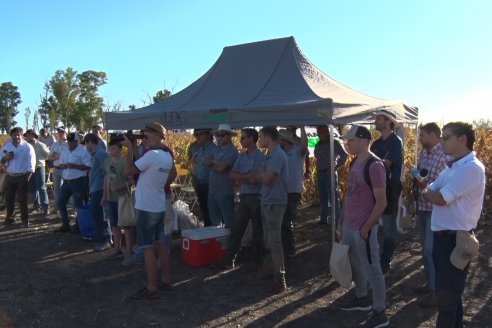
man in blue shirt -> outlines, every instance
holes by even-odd
[[[202,218],[204,222],[204,226],[210,226],[211,224],[208,206],[209,182],[210,166],[206,164],[207,160],[213,160],[213,155],[217,149],[217,147],[213,142],[213,138],[210,129],[202,129],[195,133],[198,143],[200,146],[197,151],[195,157],[195,167],[196,181],[195,185],[197,196]]]
[[[268,152],[262,170],[258,173],[257,180],[262,184],[261,195],[261,207],[265,246],[270,251],[266,260],[272,262],[273,286],[272,291],[277,292],[282,292],[286,290],[284,255],[281,236],[281,227],[284,213],[287,206],[287,187],[289,179],[287,156],[280,146],[280,139],[278,131],[274,126],[266,126],[261,129],[259,141],[262,148],[267,148]]]
[[[105,162],[108,157],[107,153],[98,146],[99,140],[98,136],[92,133],[88,133],[84,138],[86,149],[91,156],[91,168],[89,174],[89,187],[91,211],[92,218],[94,223],[95,235],[95,240],[99,243],[95,248],[96,251],[102,251],[110,247],[110,235],[108,223],[104,219],[103,208],[101,202],[103,194],[104,184],[104,170]]]
[[[236,183],[240,184],[240,201],[237,208],[235,220],[230,235],[225,263],[226,268],[235,265],[234,260],[241,246],[241,241],[251,219],[253,234],[253,256],[256,265],[260,265],[264,254],[263,231],[261,217],[260,196],[261,184],[254,180],[254,176],[265,160],[265,155],[257,148],[258,133],[255,129],[249,128],[241,129],[241,135],[240,144],[247,150],[239,155],[231,171],[230,178]]]
[[[383,161],[385,166],[391,187],[393,199],[392,201],[388,199],[388,203],[385,211],[382,217],[383,224],[384,238],[382,252],[380,261],[382,270],[385,275],[390,270],[390,264],[393,258],[394,252],[397,245],[397,225],[396,220],[398,212],[398,202],[401,192],[401,173],[403,162],[403,143],[400,137],[394,131],[397,125],[396,114],[388,110],[382,110],[375,113],[375,126],[381,135],[371,146],[370,150]]]
[[[228,124],[221,124],[215,134],[218,141],[219,148],[214,153],[212,159],[205,159],[205,163],[210,167],[209,182],[208,206],[211,224],[217,226],[224,224],[226,228],[232,228],[234,220],[234,198],[235,192],[233,182],[229,177],[231,169],[235,162],[237,157],[237,150],[233,144],[231,138],[235,133]]]
[[[308,152],[308,146],[307,135],[304,127],[300,127],[301,135],[298,145],[296,141],[295,131],[283,130],[279,131],[281,148],[284,150],[287,156],[289,173],[289,180],[287,188],[288,196],[288,201],[282,224],[282,242],[285,255],[291,258],[295,257],[296,253],[295,243],[293,233],[293,222],[297,217],[297,211],[300,204],[304,178],[304,167],[305,157]]]

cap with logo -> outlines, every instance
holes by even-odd
[[[356,138],[372,140],[372,136],[370,132],[366,127],[359,125],[354,124],[347,133],[342,136],[341,135],[341,139],[348,140]]]

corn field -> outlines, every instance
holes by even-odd
[[[476,141],[474,147],[478,157],[486,167],[486,187],[484,203],[484,215],[492,214],[492,121],[488,120],[474,121]],[[166,143],[173,151],[175,158],[175,163],[185,167],[187,163],[187,148],[194,139],[191,133],[178,133],[168,132],[166,136]],[[316,186],[316,167],[314,158],[310,158],[311,175],[304,183],[304,191],[302,197],[302,204],[318,204]],[[416,137],[414,129],[406,129],[404,141],[404,167],[405,171],[404,176],[409,172],[410,165],[415,163],[415,149]],[[340,168],[339,173],[339,187],[341,195],[344,194],[350,158],[344,167]],[[411,180],[406,178],[403,182],[404,187],[403,196],[406,200],[411,200]],[[239,142],[239,136],[233,137],[233,142],[240,151],[242,151]],[[4,135],[0,135],[0,145],[3,145],[8,137]],[[372,130],[374,137],[378,136],[376,132]],[[0,173],[3,171],[0,166]]]

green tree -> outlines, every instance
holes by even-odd
[[[22,102],[20,93],[18,91],[18,87],[13,85],[12,82],[3,82],[0,86],[0,131],[5,134],[14,126],[18,123],[14,119],[18,113],[17,106]]]
[[[106,74],[103,72],[98,72],[89,70],[82,73],[77,76],[79,83],[79,95],[77,101],[76,111],[73,118],[75,125],[80,129],[85,130],[89,127],[95,124],[103,121],[104,103],[103,98],[98,95],[98,89],[107,82]]]
[[[67,128],[75,127],[78,130],[86,130],[89,126],[102,121],[104,106],[103,98],[99,96],[98,91],[101,86],[107,83],[106,73],[89,70],[79,74],[72,68],[68,67],[65,71],[61,70],[56,71],[54,76],[45,84],[44,94],[41,98],[41,104],[39,105],[40,113],[44,126],[49,121],[52,128],[56,127],[59,122]]]
[[[76,102],[79,91],[77,76],[77,72],[69,67],[64,71],[60,70],[56,71],[54,76],[50,79],[48,83],[50,91],[54,98],[56,104],[56,108],[55,110],[59,119],[65,127],[69,128],[73,125],[73,121],[75,110]]]
[[[172,94],[170,90],[165,89],[163,90],[159,90],[153,98],[153,103],[156,103],[163,100],[168,99]]]

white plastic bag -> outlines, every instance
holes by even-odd
[[[176,208],[176,213],[177,221],[176,218],[177,224],[177,228],[182,231],[182,230],[193,229],[197,228],[196,224],[193,223],[194,220],[196,223],[196,218],[192,212],[190,211],[189,206],[186,202],[179,200],[173,204],[173,209]]]
[[[332,244],[332,249],[330,257],[330,270],[331,274],[336,281],[340,284],[342,288],[350,288],[352,285],[352,274],[349,256],[348,252],[349,250],[349,246],[338,242]]]

